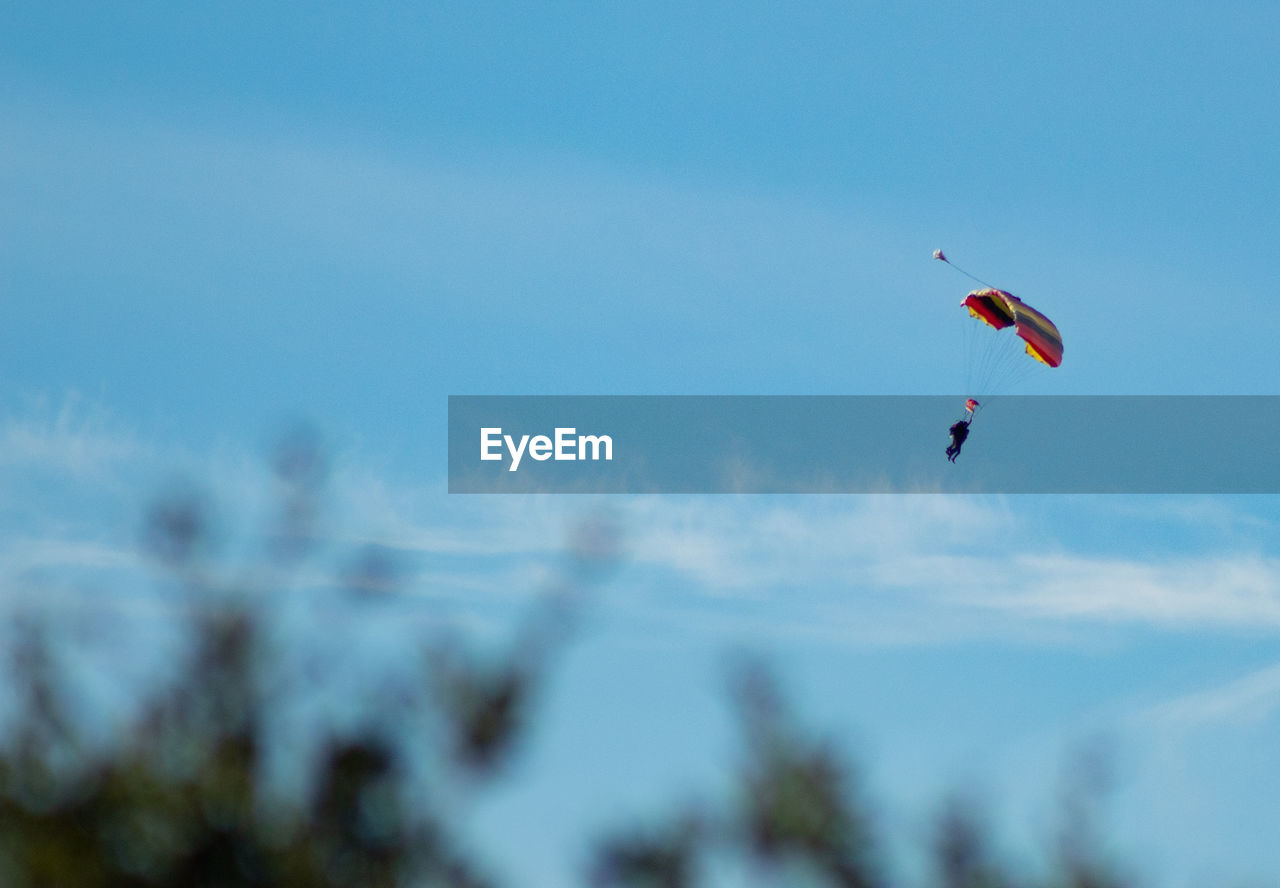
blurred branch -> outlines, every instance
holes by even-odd
[[[853,773],[839,761],[829,744],[808,737],[791,721],[773,679],[758,665],[748,665],[738,676],[737,698],[747,744],[747,759],[740,775],[741,819],[747,848],[762,863],[800,862],[841,888],[872,888],[881,884],[869,814],[852,797]]]
[[[653,830],[632,830],[611,835],[596,842],[588,878],[592,888],[690,888],[698,884],[699,861],[705,830],[696,815],[686,814]]]
[[[941,888],[1014,888],[1018,883],[1005,873],[995,860],[986,829],[983,824],[976,806],[953,797],[944,806],[938,818],[933,849],[938,881]]]

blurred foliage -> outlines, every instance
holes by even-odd
[[[957,797],[946,802],[938,816],[932,851],[938,885],[942,888],[1014,888],[1018,883],[1011,879],[997,863],[977,808]]]
[[[757,667],[747,666],[738,679],[738,698],[748,746],[747,760],[741,776],[739,805],[743,838],[752,853],[765,862],[802,863],[840,888],[871,888],[882,884],[876,861],[869,813],[855,800],[851,784],[854,777],[829,744],[807,736],[787,714],[781,697],[768,675]]]
[[[94,742],[76,725],[50,619],[19,611],[5,671],[22,693],[19,709],[6,723],[0,753],[0,886],[11,888],[98,888],[104,886],[495,886],[485,855],[457,832],[448,790],[424,794],[409,777],[414,757],[435,759],[437,780],[484,784],[499,777],[526,737],[556,652],[569,639],[586,590],[607,578],[621,558],[620,527],[608,514],[582,522],[566,542],[566,567],[530,608],[508,647],[484,657],[453,636],[425,639],[413,691],[388,695],[370,687],[369,696],[386,704],[358,730],[326,738],[304,791],[292,795],[267,790],[268,715],[294,687],[271,674],[276,661],[262,615],[269,596],[251,580],[220,581],[212,568],[210,506],[196,493],[182,488],[159,498],[142,523],[141,544],[184,588],[193,646],[173,680],[157,681],[123,736],[111,743]],[[639,827],[604,832],[593,844],[582,879],[593,888],[677,888],[718,883],[715,871],[749,872],[754,883],[872,888],[895,884],[886,874],[875,813],[862,797],[857,772],[837,754],[836,745],[800,727],[767,671],[752,664],[737,671],[733,688],[744,742],[731,797]],[[1082,792],[1070,798],[1057,865],[1047,880],[1015,876],[999,860],[974,808],[954,801],[942,808],[928,855],[934,864],[930,883],[941,888],[1116,888],[1124,884],[1091,850],[1092,782],[1081,780]],[[287,436],[273,460],[280,501],[279,518],[266,534],[266,555],[276,571],[246,574],[271,578],[302,563],[315,546],[326,463],[316,436],[304,430]],[[368,546],[355,555],[339,583],[356,597],[380,601],[397,594],[400,575],[387,553]]]

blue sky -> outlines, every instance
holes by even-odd
[[[8,4],[0,40],[0,563],[14,596],[112,583],[138,569],[133,530],[148,485],[196,477],[231,514],[264,512],[264,442],[297,416],[321,426],[334,451],[331,534],[341,543],[378,540],[403,552],[417,589],[479,638],[500,630],[555,565],[567,529],[584,509],[609,508],[625,529],[628,557],[554,681],[546,723],[512,787],[474,812],[475,835],[498,839],[526,884],[563,884],[575,871],[582,827],[660,812],[688,786],[709,787],[733,737],[722,700],[724,652],[749,647],[770,655],[811,723],[846,739],[908,843],[947,788],[980,782],[1018,849],[1043,842],[1062,765],[1081,742],[1113,737],[1126,772],[1111,810],[1115,845],[1155,885],[1276,879],[1280,861],[1266,830],[1275,821],[1280,717],[1280,510],[1272,497],[542,498],[450,498],[443,492],[448,394],[962,394],[964,368],[956,305],[970,283],[929,258],[933,249],[1043,308],[1065,333],[1064,365],[1027,382],[1024,394],[1276,394],[1279,199],[1276,5],[1110,2],[1031,9],[1024,4],[573,4],[137,6],[126,12],[93,4]]]

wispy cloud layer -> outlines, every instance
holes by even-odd
[[[946,496],[778,497],[448,497],[440,484],[423,484],[377,471],[359,453],[337,451],[321,502],[327,516],[317,528],[329,544],[353,550],[372,545],[401,560],[411,589],[433,583],[456,589],[492,588],[496,597],[510,596],[512,582],[534,582],[562,557],[566,536],[581,516],[604,512],[624,530],[626,564],[613,600],[630,610],[683,615],[693,623],[780,633],[804,632],[907,643],[986,632],[1034,637],[1048,629],[1082,630],[1101,625],[1208,631],[1280,629],[1280,559],[1265,547],[1186,550],[1161,545],[1133,554],[1102,553],[1063,542],[1072,521],[1113,508],[1125,521],[1158,526],[1166,511],[1143,516],[1130,499],[1083,500],[1048,518],[1032,498]],[[66,569],[119,569],[136,563],[136,524],[126,532],[83,526],[75,492],[86,484],[127,489],[164,450],[103,418],[102,409],[71,398],[43,419],[14,414],[0,423],[0,486],[30,486],[29,465],[45,467],[41,491],[47,506],[33,527],[11,527],[0,560],[8,576]],[[258,521],[269,519],[278,484],[258,458],[223,448],[211,453],[170,450],[168,462],[200,480],[221,514]],[[1193,502],[1173,511],[1178,522],[1266,524],[1246,508]],[[748,617],[723,606],[734,601],[753,603]]]

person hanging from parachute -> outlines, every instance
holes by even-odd
[[[951,442],[946,449],[947,458],[950,462],[954,463],[960,452],[964,442],[967,438],[971,421],[962,419],[953,424],[949,430],[951,438]]]
[[[951,442],[946,449],[946,454],[949,461],[954,463],[964,443],[968,436],[970,427],[979,404],[975,399],[970,398],[966,402],[966,416],[952,425],[949,430]]]
[[[1057,327],[1042,313],[1006,291],[996,288],[977,278],[950,262],[941,249],[934,251],[933,258],[945,263],[978,283],[983,284],[983,288],[971,291],[961,302],[971,318],[981,322],[994,333],[1012,327],[1017,336],[1025,343],[1025,353],[1047,367],[1056,368],[1061,364],[1063,353],[1063,341]],[[979,401],[969,397],[965,403],[965,416],[950,427],[951,442],[946,451],[948,461],[954,462],[970,432],[972,423],[980,406]],[[993,361],[989,357],[984,363],[991,375],[1000,365],[1001,357]],[[1018,372],[1018,365],[1005,362],[1008,373]],[[995,379],[984,377],[979,383],[987,386],[994,385]]]

